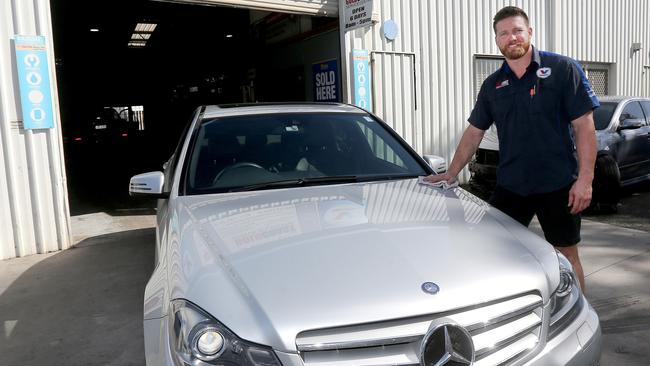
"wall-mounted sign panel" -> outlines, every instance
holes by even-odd
[[[345,1],[343,18],[344,22],[344,31],[349,31],[358,28],[372,25],[373,0],[340,0]]]
[[[336,102],[340,101],[339,95],[340,91],[337,59],[334,59],[313,64],[312,69],[314,90],[314,100],[318,102]]]
[[[25,129],[42,129],[53,128],[54,123],[47,54],[45,44],[45,37],[41,36],[25,36],[15,35],[15,49],[23,119],[23,124]]]
[[[370,64],[370,58],[368,50],[354,49],[352,53],[353,69],[353,83],[355,99],[354,100],[354,104],[368,111],[372,111],[371,98],[371,84],[369,68]]]

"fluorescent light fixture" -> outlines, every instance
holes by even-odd
[[[97,28],[90,28],[90,32],[99,32],[99,29]]]
[[[138,32],[131,34],[131,39],[134,40],[147,40],[151,37],[151,33],[136,33]]]
[[[232,34],[228,34],[227,33],[226,38],[231,38],[234,36]]]
[[[146,41],[129,41],[128,43],[128,47],[133,48],[141,48],[146,46]]]
[[[152,33],[155,29],[157,25],[156,23],[138,23],[135,28],[135,32],[139,32]]]
[[[137,23],[134,30],[128,43],[128,47],[133,48],[141,48],[146,46],[147,40],[149,40],[157,25],[156,23]]]

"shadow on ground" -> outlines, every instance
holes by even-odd
[[[595,211],[587,212],[584,216],[588,219],[606,223],[613,225],[646,231],[650,232],[650,182],[644,182],[623,188],[621,194],[621,199],[616,212],[603,211],[605,212]]]
[[[14,281],[0,296],[0,365],[144,365],[142,318],[142,302],[145,285],[153,269],[155,233],[153,228],[148,228],[114,233],[87,238],[72,248],[42,260],[30,268]]]

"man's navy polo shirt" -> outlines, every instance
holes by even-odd
[[[539,51],[533,47],[533,57],[525,74],[519,80],[504,60],[503,66],[483,82],[474,108],[468,120],[472,125],[482,130],[486,130],[495,122],[499,140],[500,159],[497,171],[497,185],[524,196],[555,191],[564,188],[576,179],[578,168],[571,128],[571,121],[598,107],[599,102],[579,64],[571,58],[549,52]]]

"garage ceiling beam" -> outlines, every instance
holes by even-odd
[[[154,0],[154,1],[201,5],[220,6],[251,9],[275,12],[280,12],[311,15],[316,16],[338,17],[338,0]]]

